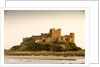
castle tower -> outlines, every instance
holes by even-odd
[[[70,36],[71,42],[75,42],[74,39],[74,33],[70,33]]]
[[[56,38],[61,37],[61,29],[59,29],[55,30],[55,28],[51,28],[53,29],[50,29],[50,37],[58,37]]]

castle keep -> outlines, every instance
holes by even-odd
[[[73,42],[74,44],[74,33],[70,33],[70,35],[67,35],[61,36],[61,29],[57,29],[53,28],[49,30],[51,31],[48,33],[41,33],[41,35],[37,36],[35,36],[23,38],[23,42],[22,43],[26,42],[30,42],[28,41],[36,43],[49,42],[53,42],[58,41],[58,42],[62,41],[67,42]]]

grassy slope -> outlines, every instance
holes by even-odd
[[[6,55],[18,55],[16,56],[22,55],[20,56],[24,55],[22,56],[26,55],[24,56],[29,56],[33,55],[38,56],[42,55],[45,56],[51,56],[49,55],[54,56],[85,56],[85,51],[81,50],[81,48],[77,47],[75,43],[65,42],[57,42],[49,43],[51,42],[48,43],[44,42],[46,43],[42,43],[38,44],[39,43],[36,44],[29,42],[25,43],[20,45],[14,46],[10,49],[9,50],[5,50],[4,53]]]
[[[63,51],[72,51],[81,50],[81,48],[77,47],[75,43],[67,42],[55,42],[49,43],[51,42],[46,43],[48,42],[43,43],[39,43],[35,44],[35,43],[28,42],[26,43],[25,43],[21,45],[14,46],[9,50],[15,50],[19,51],[17,50],[22,51],[60,51],[58,52]]]

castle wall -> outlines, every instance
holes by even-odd
[[[45,42],[52,42],[57,41],[57,38],[51,37],[49,37],[45,39]]]
[[[41,39],[43,37],[39,36],[32,36],[31,39]]]
[[[49,37],[51,35],[48,33],[41,33],[41,37]]]
[[[31,40],[28,38],[23,38],[23,42],[26,42]]]

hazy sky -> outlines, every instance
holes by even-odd
[[[48,33],[50,28],[61,28],[62,35],[67,35],[65,34],[69,35],[72,32],[76,33],[75,34],[75,41],[76,45],[84,49],[85,47],[85,11],[83,10],[5,10],[4,15],[4,48],[7,49],[8,49],[15,45],[19,45],[22,41],[23,38],[26,37],[31,37],[33,35],[40,35],[42,33]]]

